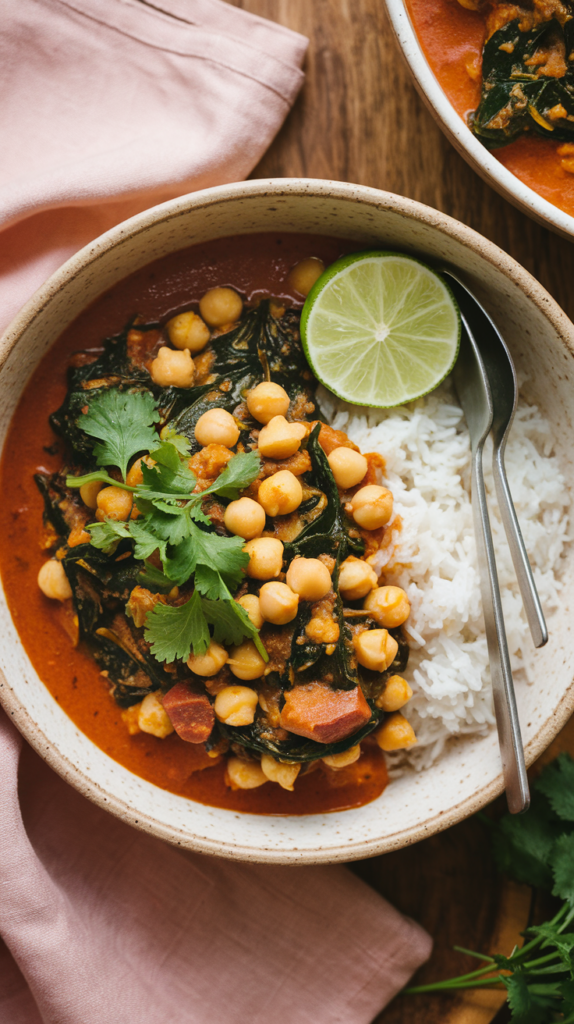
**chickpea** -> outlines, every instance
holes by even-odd
[[[234,289],[227,287],[215,287],[206,292],[199,303],[199,309],[204,321],[211,327],[220,327],[235,322],[241,315],[243,308],[243,301]]]
[[[406,593],[402,588],[391,586],[383,586],[372,590],[365,599],[363,606],[376,621],[380,625],[386,628],[395,628],[403,624],[408,618],[410,614],[410,603]]]
[[[275,459],[285,459],[295,454],[299,450],[301,441],[308,431],[303,423],[290,423],[282,416],[274,416],[260,432],[258,440],[259,451],[262,456]]]
[[[153,692],[146,695],[140,705],[138,715],[137,721],[140,731],[156,736],[158,738],[164,738],[174,732],[174,728],[169,717],[166,712],[161,701],[156,693]]]
[[[352,601],[362,598],[377,586],[378,579],[376,573],[368,563],[363,560],[350,555],[341,565],[339,573],[339,588],[341,595],[345,600]]]
[[[225,724],[232,726],[239,726],[248,725],[253,722],[258,701],[258,695],[255,690],[241,685],[225,686],[217,695],[215,699],[214,710],[218,719]]]
[[[331,588],[331,577],[327,566],[317,558],[309,558],[297,557],[291,562],[286,575],[287,584],[302,600],[314,602],[318,601],[326,595]]]
[[[233,674],[238,678],[244,680],[251,680],[259,678],[263,675],[266,667],[265,662],[252,641],[247,640],[238,646],[231,647],[228,663]]]
[[[261,587],[259,598],[261,615],[265,621],[278,625],[283,625],[293,620],[297,614],[299,598],[286,584],[279,582],[268,582]]]
[[[189,388],[193,385],[195,377],[195,366],[188,350],[176,351],[163,345],[158,351],[156,358],[151,362],[150,371],[152,379],[155,383],[163,387],[175,387],[184,389]]]
[[[226,410],[218,407],[208,410],[198,420],[195,427],[195,437],[200,445],[205,446],[212,444],[218,444],[228,448],[233,447],[239,439],[240,431],[233,416]]]
[[[119,487],[113,486],[108,486],[100,490],[97,496],[97,506],[96,517],[99,521],[103,521],[106,517],[115,521],[124,521],[130,518],[133,504],[133,497],[131,493]]]
[[[398,710],[406,704],[411,699],[413,691],[407,681],[399,675],[392,675],[387,680],[384,690],[376,701],[376,706],[387,712],[394,712]]]
[[[366,630],[353,637],[353,642],[357,661],[365,668],[380,672],[385,671],[392,663],[396,656],[398,649],[398,642],[384,629]]]
[[[229,655],[225,648],[211,640],[207,651],[202,655],[191,654],[187,661],[187,665],[190,670],[197,675],[205,677],[210,677],[215,675],[221,670],[228,660]]]
[[[89,509],[97,509],[97,495],[103,487],[103,483],[100,481],[93,481],[80,486],[80,496],[82,501]]]
[[[276,416],[280,415],[285,416],[289,408],[290,400],[288,395],[284,388],[272,381],[260,383],[246,395],[246,399],[248,410],[252,417],[260,423],[267,424]]]
[[[252,623],[256,629],[260,630],[264,621],[260,608],[260,602],[258,596],[251,594],[246,594],[238,599],[237,603],[242,606],[247,613]]]
[[[374,734],[376,740],[379,746],[383,751],[388,752],[400,749],[409,748],[417,743],[416,736],[412,727],[406,718],[399,711],[389,716],[383,724]]]
[[[301,503],[303,495],[302,486],[298,478],[290,470],[282,470],[263,480],[260,486],[257,497],[259,502],[270,517],[288,514],[296,510]]]
[[[278,762],[269,754],[263,754],[261,758],[261,768],[266,778],[273,782],[277,783],[284,789],[293,792],[294,785],[301,768],[301,764],[290,764]]]
[[[181,350],[187,349],[192,353],[200,352],[206,345],[210,338],[210,331],[203,319],[191,310],[180,314],[169,320],[167,324],[167,329],[170,341],[175,348]]]
[[[65,572],[62,562],[55,559],[51,559],[43,564],[38,574],[37,578],[39,587],[45,596],[62,601],[72,597],[72,590]]]
[[[275,538],[262,537],[249,541],[242,549],[249,554],[250,560],[246,570],[247,575],[255,579],[268,580],[278,576],[282,569],[283,557],[283,545],[281,541]]]
[[[339,488],[346,490],[355,486],[363,479],[368,469],[367,459],[362,454],[347,447],[340,447],[334,449],[328,456],[328,461],[336,483]]]
[[[327,756],[322,758],[323,763],[332,769],[338,769],[346,767],[356,762],[359,758],[361,754],[361,750],[360,743],[343,752]]]
[[[287,280],[289,285],[303,296],[307,296],[316,282],[323,273],[325,268],[323,261],[316,257],[309,257],[300,261],[291,268]]]
[[[237,757],[230,757],[227,762],[226,782],[233,790],[242,789],[251,789],[256,788],[269,781],[261,768],[260,764],[254,761],[245,761]]]
[[[375,530],[387,524],[391,516],[393,505],[393,497],[391,492],[386,488],[376,485],[367,485],[359,490],[353,497],[350,503],[354,520],[362,527],[369,530]]]
[[[231,502],[227,507],[224,514],[224,523],[228,531],[247,540],[260,536],[265,526],[265,511],[259,503],[247,497],[243,497]]]

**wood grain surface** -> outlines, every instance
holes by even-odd
[[[287,26],[309,37],[305,85],[285,125],[252,176],[256,178],[301,176],[342,180],[388,190],[433,206],[473,227],[518,260],[548,289],[568,315],[574,319],[574,246],[528,219],[486,185],[451,147],[420,100],[393,37],[382,0],[228,0],[237,6]],[[421,922],[434,937],[435,947],[431,961],[419,973],[417,981],[444,978],[471,969],[476,964],[451,949],[455,944],[484,951],[509,952],[529,914],[529,891],[500,881],[492,864],[485,829],[473,818],[414,847],[355,865],[355,870],[400,909]],[[482,1024],[496,1016],[497,1024],[509,1018],[498,994],[458,996],[400,996],[377,1018],[377,1024]],[[553,748],[574,750],[574,726],[566,729]]]
[[[388,190],[414,199],[441,210],[476,229],[514,257],[544,285],[570,317],[574,319],[574,290],[571,285],[574,262],[574,245],[534,223],[499,196],[475,174],[448,143],[417,94],[390,27],[383,0],[229,0],[239,7],[287,26],[309,37],[305,85],[286,123],[252,177],[279,177],[302,176],[343,180]]]

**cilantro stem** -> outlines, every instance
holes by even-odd
[[[66,486],[73,489],[81,488],[85,484],[93,482],[103,482],[113,486],[121,488],[133,493],[136,491],[136,488],[111,478],[104,470],[100,470],[80,476],[66,476]]]
[[[493,957],[483,954],[478,953],[474,951],[458,946],[453,946],[454,951],[460,952],[464,954],[486,962],[487,961],[492,963],[496,963]]]
[[[491,978],[481,979],[474,981],[461,981],[459,978],[451,979],[441,982],[431,983],[424,985],[409,987],[402,990],[407,994],[419,994],[438,991],[443,991],[467,989],[482,987],[500,987],[503,983],[503,975],[498,974]]]

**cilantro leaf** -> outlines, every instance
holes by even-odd
[[[174,472],[178,471],[180,463],[180,455],[176,447],[171,443],[167,441],[161,441],[160,445],[150,453],[150,457],[158,464],[166,467]]]
[[[170,547],[170,552],[162,555],[163,568],[165,573],[175,584],[180,585],[184,584],[190,577],[194,571],[197,563],[196,548],[193,537],[189,535],[182,538],[178,544]]]
[[[261,466],[261,459],[258,451],[252,451],[248,453],[238,453],[228,462],[225,468],[212,485],[203,492],[204,495],[211,493],[235,500],[239,495],[240,491],[244,489],[258,477]]]
[[[143,484],[138,485],[135,499],[173,501],[189,499],[197,481],[195,474],[189,470],[186,463],[182,462],[172,445],[164,445],[165,449],[171,448],[176,460],[162,452],[163,456],[170,461],[170,465],[159,463],[152,468],[142,463]]]
[[[552,868],[554,879],[553,895],[558,896],[574,905],[574,833],[560,835],[552,849]]]
[[[189,535],[181,540],[174,549],[170,549],[168,556],[164,561],[164,572],[177,583],[184,583],[196,569],[198,564],[210,566],[214,571],[220,573],[225,584],[229,590],[235,589],[243,580],[243,570],[249,562],[249,557],[243,550],[245,542],[241,537],[224,537],[203,531],[190,520],[189,525]]]
[[[545,795],[555,813],[565,821],[574,822],[574,761],[567,754],[562,753],[550,764],[544,770],[536,784],[536,789]]]
[[[209,565],[199,563],[196,567],[194,578],[194,584],[196,589],[204,596],[213,600],[230,600],[231,596],[219,573]]]
[[[203,599],[203,608],[206,619],[213,627],[213,638],[216,642],[225,644],[239,645],[244,638],[251,639],[266,662],[270,659],[260,639],[258,630],[253,624],[244,608],[232,599],[228,601]]]
[[[513,1024],[546,1024],[553,1019],[553,1012],[556,1006],[556,999],[560,996],[558,983],[546,984],[528,984],[525,976],[520,973],[515,973],[511,976],[502,979],[508,991],[508,1002],[511,1010]]]
[[[525,815],[505,815],[500,821],[493,835],[493,848],[494,858],[500,871],[509,875],[519,882],[551,889],[552,877],[550,866],[551,850],[558,835],[561,830],[559,825],[551,820],[544,802],[534,793],[531,808]]]
[[[139,452],[146,452],[157,446],[158,435],[152,425],[160,419],[153,395],[149,392],[122,392],[115,388],[111,388],[95,395],[89,402],[88,412],[80,416],[78,426],[90,436],[96,438],[101,442],[94,445],[94,453],[97,463],[103,467],[118,466],[125,481],[129,460]]]
[[[178,659],[187,660],[192,648],[195,655],[205,654],[210,642],[210,634],[202,606],[202,601],[198,592],[194,591],[191,597],[185,604],[175,607],[159,603],[147,614],[144,634],[151,646],[151,652],[157,660],[170,663]]]
[[[508,1003],[513,1014],[514,1019],[522,1024],[534,1024],[543,1018],[535,1017],[534,1021],[530,1022],[530,1013],[532,1006],[532,1001],[525,978],[520,974],[515,974],[510,977],[504,979],[504,983],[508,991]]]
[[[136,521],[130,522],[130,534],[135,543],[134,550],[134,555],[136,559],[147,560],[154,552],[159,549],[161,555],[165,555],[167,541],[160,539],[157,534],[148,528],[145,522]]]
[[[161,433],[161,440],[167,442],[177,449],[180,455],[184,457],[189,457],[191,449],[190,441],[184,435],[178,434],[173,427],[164,427]],[[154,452],[151,452],[151,456],[155,458]]]
[[[90,523],[86,527],[90,534],[90,544],[106,554],[110,554],[114,552],[120,540],[131,536],[128,522],[116,521],[106,518],[103,522]]]

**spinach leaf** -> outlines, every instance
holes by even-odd
[[[482,87],[480,104],[470,120],[474,132],[488,148],[496,148],[512,142],[525,132],[532,131],[552,139],[566,141],[574,139],[574,64],[573,59],[574,29],[571,18],[563,26],[551,15],[533,28],[528,27],[528,18],[521,15],[505,24],[491,35],[483,48]],[[556,64],[565,61],[563,74],[558,77],[544,75],[536,59],[544,51],[553,53]]]

